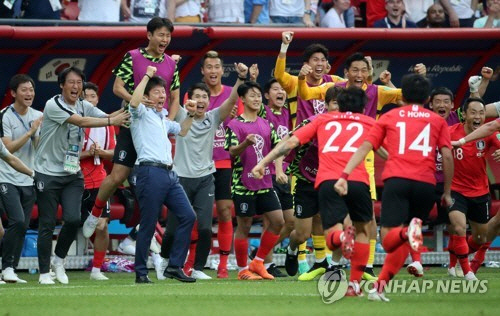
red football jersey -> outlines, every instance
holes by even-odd
[[[489,184],[486,169],[486,156],[491,147],[500,148],[500,142],[498,138],[500,134],[496,133],[485,138],[470,142],[458,148],[453,149],[454,165],[454,174],[451,189],[467,197],[478,197],[489,193]],[[466,136],[464,125],[459,123],[449,127],[450,135],[452,139],[459,139]]]
[[[317,138],[318,142],[318,150],[319,166],[315,184],[316,189],[323,181],[339,179],[348,161],[354,153],[363,142],[367,136],[371,128],[375,123],[374,119],[362,114],[347,112],[343,113],[339,112],[332,112],[318,115],[312,122],[292,133],[300,140],[301,145],[307,143],[313,138]],[[369,178],[363,162],[349,175],[349,181],[359,181],[369,185]]]
[[[394,109],[383,115],[376,123],[371,130],[367,139],[373,146],[376,151],[383,144],[389,155],[382,176],[383,180],[393,177],[397,177],[434,184],[436,183],[434,174],[436,166],[435,163],[436,147],[441,148],[446,147],[451,148],[451,142],[447,124],[445,120],[433,112],[417,105],[409,105]]]

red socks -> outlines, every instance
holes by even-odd
[[[466,238],[465,236],[456,236],[455,238],[454,251],[457,258],[462,268],[464,275],[471,271],[471,270],[468,257],[469,251],[469,247],[467,243]]]
[[[220,255],[220,260],[219,267],[223,268],[227,268],[227,263],[229,254],[231,250],[232,241],[233,237],[233,226],[231,221],[226,222],[219,222],[217,238],[218,238]],[[248,247],[248,241],[247,243],[247,249]],[[236,249],[236,244],[235,247]]]
[[[257,257],[263,260],[273,248],[276,244],[279,238],[279,235],[273,233],[268,230],[266,230],[262,235],[260,245],[257,252],[256,257]]]
[[[354,251],[351,257],[351,264],[350,281],[359,283],[364,272],[365,267],[368,260],[370,247],[368,243],[355,242]]]
[[[476,253],[470,265],[473,272],[476,273],[477,271],[484,261],[486,252],[489,248],[491,244],[491,242],[486,242],[486,243],[482,245]]]
[[[454,248],[455,247],[455,243],[456,235],[451,234],[449,237],[449,241],[448,246],[449,256],[450,260],[449,265],[450,268],[455,267],[457,262],[457,259]]]
[[[469,249],[469,254],[476,253],[474,252],[478,251],[481,246],[481,245],[476,243],[471,235],[469,235],[468,239],[467,237],[467,242]]]
[[[107,251],[98,251],[94,250],[93,265],[94,268],[99,268],[100,270],[103,264],[106,252]]]
[[[92,209],[91,214],[96,217],[100,217],[102,213],[102,209],[106,206],[106,201],[103,201],[96,197],[94,205]]]
[[[341,238],[340,238],[343,231],[341,230],[334,230],[336,231],[332,231],[327,235],[326,242],[328,248],[333,251],[340,247],[342,245]]]
[[[243,268],[247,266],[248,256],[248,241],[245,237],[245,239],[235,239],[234,242],[234,247],[236,259],[238,267]]]
[[[387,234],[383,240],[382,244],[384,249],[387,253],[390,253],[394,251],[408,240],[406,233],[407,233],[408,228],[406,227],[398,227],[390,230]]]
[[[414,251],[410,246],[410,255],[412,259],[413,263],[414,262],[416,261],[421,262],[421,252],[419,251]]]
[[[377,281],[378,285],[378,291],[382,292],[385,286],[398,272],[404,264],[409,253],[410,246],[406,243],[404,243],[401,245],[392,252],[388,253],[385,259],[381,273],[380,273]],[[385,244],[385,238],[384,241]]]

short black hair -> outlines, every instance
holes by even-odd
[[[16,92],[20,84],[26,83],[29,82],[32,84],[33,88],[35,88],[35,84],[33,79],[28,75],[24,74],[16,74],[10,79],[9,83],[9,87],[12,91]]]
[[[366,93],[360,88],[352,86],[346,89],[342,89],[339,93],[337,99],[337,104],[338,102],[340,112],[344,112],[363,113],[365,105],[367,101]]]
[[[211,50],[207,52],[206,52],[202,59],[202,63],[201,61],[202,66],[203,66],[206,59],[211,58],[218,58],[220,61],[222,66],[223,62],[222,58],[219,55],[217,51]]]
[[[464,104],[462,106],[462,113],[465,113],[467,111],[470,104],[470,103],[474,102],[478,102],[482,104],[484,106],[485,104],[482,98],[474,97],[469,97],[469,98],[465,100]]]
[[[347,69],[348,70],[351,66],[353,62],[357,61],[361,61],[365,62],[368,68],[370,68],[369,62],[368,61],[362,53],[358,52],[355,53],[347,57],[345,63],[345,69]]]
[[[82,81],[84,82],[86,81],[86,77],[84,73],[81,69],[74,66],[72,66],[66,68],[58,74],[58,82],[60,85],[65,83],[66,78],[69,73],[72,72],[76,74],[81,77]]]
[[[84,91],[88,89],[93,90],[97,93],[98,93],[99,89],[99,88],[95,83],[91,82],[85,82],[83,86],[83,91]]]
[[[157,30],[163,27],[166,27],[169,32],[173,34],[174,28],[173,24],[171,20],[167,18],[154,17],[148,22],[147,27],[147,32],[151,33],[152,34]]]
[[[405,102],[419,104],[423,105],[428,99],[430,94],[430,90],[431,84],[429,80],[421,75],[417,74],[406,74],[402,79],[401,87],[403,96]]]
[[[166,86],[166,81],[162,78],[158,76],[154,75],[148,82],[146,86],[144,91],[144,95],[149,95],[150,89],[151,91],[154,87],[161,86],[165,88]]]
[[[199,82],[201,83],[196,83],[192,85],[191,86],[188,90],[187,92],[189,100],[190,99],[191,99],[194,92],[194,90],[198,89],[203,91],[207,92],[209,98],[210,96],[210,91],[208,87],[205,83]]]
[[[316,53],[322,53],[327,60],[329,56],[329,54],[328,50],[324,45],[317,43],[313,43],[305,48],[303,55],[303,62],[308,62],[312,55]]]
[[[344,90],[344,88],[337,86],[333,86],[329,88],[328,88],[325,94],[325,102],[327,106],[330,102],[330,101],[335,100],[338,98],[338,93],[339,95],[340,91]]]
[[[275,83],[279,83],[278,82],[276,78],[271,78],[264,86],[264,90],[263,88],[264,93],[269,93],[270,90],[272,85]]]
[[[433,89],[430,95],[430,102],[432,102],[434,97],[437,95],[448,95],[452,101],[454,100],[454,96],[452,91],[446,87],[439,87],[434,89]]]
[[[245,81],[244,83],[239,86],[237,90],[239,98],[245,96],[248,91],[254,88],[258,89],[262,94],[262,89],[258,83],[251,81]]]

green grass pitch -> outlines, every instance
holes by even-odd
[[[132,315],[142,316],[155,315],[238,315],[298,315],[302,316],[319,315],[409,315],[439,316],[444,315],[498,315],[500,292],[500,270],[482,268],[477,276],[481,280],[488,280],[488,291],[483,294],[437,294],[433,291],[429,291],[424,294],[386,294],[392,301],[388,303],[368,301],[366,297],[354,298],[348,297],[329,305],[323,303],[318,293],[316,281],[300,282],[293,278],[284,278],[273,281],[237,281],[235,272],[230,273],[230,279],[224,280],[215,279],[186,284],[171,280],[156,281],[154,271],[150,271],[150,278],[156,282],[151,285],[134,285],[134,274],[108,273],[109,281],[90,281],[89,272],[69,271],[70,285],[41,286],[37,283],[38,275],[31,275],[21,272],[19,276],[27,280],[29,284],[8,284],[0,285],[0,315],[100,315],[113,315],[117,316]],[[445,268],[432,267],[425,272],[425,280],[449,280]],[[396,279],[412,280],[404,269]],[[207,271],[211,276],[215,277],[215,271]]]

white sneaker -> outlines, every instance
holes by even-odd
[[[52,279],[50,273],[42,273],[44,274],[40,274],[39,279],[39,284],[48,285],[54,285],[55,283]]]
[[[457,277],[456,268],[454,267],[450,267],[452,268],[448,268],[448,275],[452,277]]]
[[[156,237],[158,234],[159,233],[155,232],[153,237],[151,241],[150,248],[150,250],[154,253],[159,254],[161,251],[161,244],[157,241]]]
[[[212,279],[211,277],[206,274],[202,271],[198,270],[193,270],[191,274],[191,277],[197,279],[201,280],[205,280]]]
[[[135,242],[127,243],[123,243],[123,242],[119,244],[117,250],[122,253],[127,255],[131,255],[134,256],[135,254],[136,247],[135,246]]]
[[[416,277],[423,277],[424,274],[423,267],[419,261],[417,261],[410,263],[407,267],[407,269],[408,273],[415,276]]]
[[[376,291],[368,294],[368,300],[373,301],[389,302],[390,301],[389,299],[385,297],[384,293],[379,293]]]
[[[458,277],[463,278],[464,276],[464,274],[461,266],[459,265],[461,264],[457,264],[455,268],[457,278]]]
[[[421,230],[422,224],[422,220],[418,218],[413,218],[410,223],[408,227],[407,235],[408,237],[408,241],[411,247],[414,251],[418,251],[421,245],[422,245],[423,239]]]
[[[168,265],[168,260],[160,257],[162,259],[160,260],[153,260],[153,264],[155,269],[157,280],[165,280],[166,278],[163,274]]]
[[[2,275],[3,280],[8,283],[18,283],[23,284],[27,283],[27,281],[20,279],[16,273],[15,273],[13,268],[11,267],[10,267],[3,270]]]
[[[476,281],[478,280],[474,273],[471,271],[468,272],[468,273],[464,275],[464,279],[468,281]]]
[[[53,261],[52,260],[51,267],[55,274],[56,278],[60,283],[64,284],[68,284],[69,282],[69,280],[65,272],[64,263],[61,263],[57,264]]]
[[[109,278],[105,276],[102,272],[98,271],[100,272],[91,272],[90,277],[91,281],[92,280],[102,281],[109,280]]]
[[[5,284],[7,283],[1,280],[0,281],[0,285]]]
[[[94,233],[99,220],[99,217],[97,217],[91,214],[89,214],[89,215],[85,221],[82,228],[84,237],[86,238],[90,238]]]

